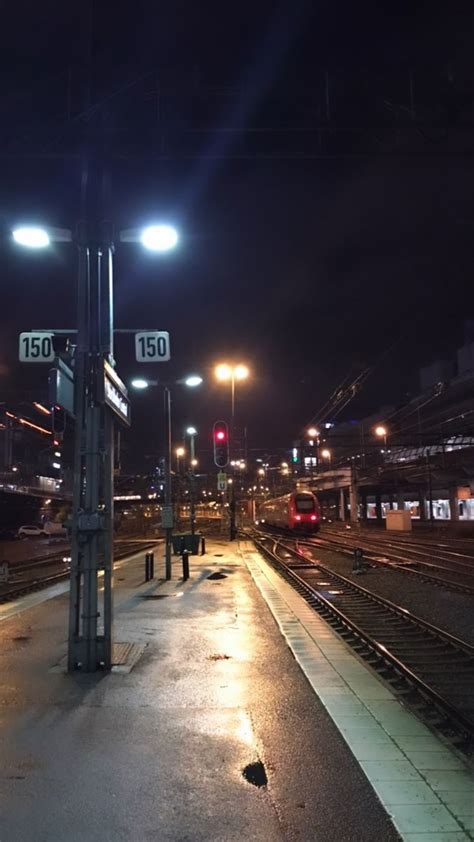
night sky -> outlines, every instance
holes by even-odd
[[[193,369],[210,378],[213,362],[225,360],[248,363],[253,377],[238,393],[238,421],[248,426],[250,447],[287,448],[341,380],[373,364],[376,369],[343,418],[356,417],[416,391],[419,366],[462,345],[464,320],[473,317],[472,293],[474,214],[474,117],[473,14],[468,4],[239,3],[235,5],[186,3],[160,4],[143,2],[89,5],[21,2],[3,9],[0,58],[2,111],[0,220],[4,228],[27,219],[73,228],[78,212],[80,164],[73,155],[87,125],[104,134],[110,151],[111,195],[109,213],[117,230],[159,219],[174,222],[183,234],[178,251],[156,258],[129,244],[116,248],[116,326],[167,329],[171,334],[173,363],[157,372],[133,363],[131,339],[119,338],[115,353],[123,380],[135,374],[173,378]],[[74,324],[75,256],[65,248],[26,255],[4,243],[1,266],[0,386],[8,400],[15,391],[44,388],[46,371],[17,365],[17,332],[37,327],[67,327]],[[228,412],[229,392],[209,381],[199,393],[175,395],[176,441],[185,423],[195,423],[209,437],[212,421]],[[149,395],[134,399],[135,426],[128,438],[130,467],[143,467],[141,448],[154,453],[153,430],[159,431],[159,409]],[[409,79],[414,79],[415,125],[411,125]],[[158,124],[156,90],[163,91]],[[402,142],[393,129],[396,121],[403,126]],[[324,125],[323,143],[313,128]],[[235,128],[260,130],[238,136]],[[91,106],[85,107],[89,77]],[[330,116],[325,96],[328,79]]]

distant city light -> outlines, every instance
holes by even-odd
[[[174,227],[167,225],[153,225],[144,229],[140,238],[143,246],[149,250],[163,252],[173,249],[176,245],[179,239],[177,231]]]
[[[40,403],[35,401],[33,404],[38,411],[46,415],[51,415],[51,411],[46,407]]]
[[[61,468],[61,464],[58,462],[53,462],[52,465],[53,468],[59,470]]]
[[[18,244],[28,248],[43,248],[50,245],[50,238],[48,232],[44,229],[37,227],[21,227],[13,230],[12,234],[14,241]]]

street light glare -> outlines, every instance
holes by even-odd
[[[186,434],[190,436],[194,436],[197,435],[197,430],[195,427],[191,426],[186,429]]]
[[[379,437],[385,437],[387,434],[387,428],[382,425],[380,425],[375,428],[375,434]]]
[[[218,364],[215,369],[215,375],[218,380],[223,381],[229,380],[232,376],[232,371],[231,367],[227,364]]]
[[[140,238],[142,245],[149,250],[163,252],[168,251],[174,248],[178,241],[178,233],[174,227],[167,225],[153,225],[144,229]]]
[[[316,428],[312,427],[307,430],[307,435],[311,438],[315,438],[319,436],[319,432]]]
[[[50,238],[48,232],[44,229],[37,227],[21,227],[13,230],[12,235],[15,242],[20,245],[25,247],[34,249],[39,248],[44,248],[50,245]]]
[[[249,375],[249,369],[244,365],[240,364],[235,367],[234,371],[234,375],[237,380],[241,380],[246,379]]]
[[[323,449],[321,452],[321,454],[322,458],[326,459],[330,459],[331,457],[331,451],[328,449]]]
[[[132,380],[131,385],[133,388],[142,390],[148,388],[149,384],[147,380],[141,378],[137,378],[137,379]]]
[[[184,456],[185,452],[184,448],[182,447],[178,447],[176,450],[176,454],[178,458]]]
[[[188,376],[185,380],[185,385],[189,387],[196,387],[203,383],[203,379],[201,376],[197,375],[190,375],[192,376]]]

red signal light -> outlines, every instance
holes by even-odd
[[[226,422],[219,421],[214,423],[213,430],[214,458],[214,462],[217,467],[222,468],[226,467],[229,461],[228,440],[228,428]]]

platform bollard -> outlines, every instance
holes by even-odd
[[[201,555],[205,555],[206,553],[206,545],[205,538],[203,535],[201,538]]]
[[[185,581],[189,579],[189,551],[185,549],[184,549],[182,553],[183,575],[183,581]]]
[[[154,576],[154,552],[147,552],[145,556],[145,581],[150,581]]]
[[[363,572],[364,561],[363,554],[363,549],[355,547],[353,555],[353,572],[358,573]]]

